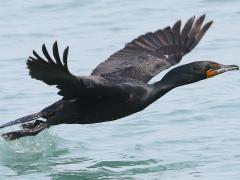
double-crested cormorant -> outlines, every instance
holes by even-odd
[[[239,69],[238,65],[222,65],[218,63],[210,61],[200,61],[194,62],[177,67],[171,70],[158,82],[151,84],[147,84],[155,75],[168,68],[179,63],[183,56],[191,51],[199,42],[212,23],[212,21],[204,24],[205,14],[195,20],[195,17],[190,18],[181,30],[181,21],[177,21],[172,27],[168,26],[153,33],[147,33],[135,39],[119,51],[112,55],[94,69],[90,76],[75,76],[69,71],[67,62],[68,52],[68,47],[64,50],[62,61],[59,55],[57,41],[53,45],[53,59],[49,54],[44,43],[42,49],[45,58],[43,58],[33,51],[34,57],[29,57],[27,61],[27,67],[32,78],[42,81],[49,85],[56,85],[59,90],[58,94],[63,98],[37,113],[32,114],[0,126],[2,128],[20,123],[24,123],[21,130],[11,132],[3,134],[2,137],[8,140],[13,140],[21,137],[36,135],[44,129],[57,124],[84,124],[97,123],[115,120],[132,114],[142,110],[171,90],[176,87],[192,83],[215,76],[224,72]],[[30,120],[35,122],[28,123]]]

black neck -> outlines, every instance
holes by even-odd
[[[190,84],[198,81],[202,79],[196,78],[195,80],[193,77],[189,76],[185,76],[184,74],[180,74],[180,75],[176,77],[176,76],[169,77],[167,76],[163,77],[162,80],[151,85],[152,87],[152,92],[151,92],[147,103],[150,104],[152,103],[170,91],[175,88],[181,86],[188,84]]]
[[[148,105],[152,103],[171,90],[177,87],[196,82],[207,78],[202,74],[197,72],[194,68],[193,63],[192,63],[184,65],[180,66],[179,66],[169,71],[160,81],[153,84],[152,85],[151,92],[148,97],[146,103],[146,105]]]
[[[166,83],[167,82],[160,80],[162,81],[157,82],[153,84],[152,85],[152,90],[151,94],[149,98],[149,102],[147,103],[151,104],[152,103],[167,93],[171,90],[175,88],[175,87],[170,84]]]

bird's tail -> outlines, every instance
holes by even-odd
[[[41,117],[41,113],[33,113],[35,114],[28,115],[21,118],[17,119],[13,121],[11,121],[0,126],[0,129],[10,126],[22,123],[24,123],[35,120]]]

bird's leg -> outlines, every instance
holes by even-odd
[[[25,129],[11,132],[3,134],[4,135],[0,135],[6,140],[13,140],[26,136],[34,136],[36,135],[46,128],[50,127],[49,126],[49,124],[45,123],[43,123],[38,125],[34,128],[30,129]]]
[[[44,121],[40,120],[36,120],[36,121],[29,123],[23,124],[20,126],[24,129],[32,129],[39,125],[40,124],[44,123]]]

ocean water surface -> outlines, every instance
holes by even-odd
[[[53,127],[41,133],[35,137],[26,137],[9,143],[0,138],[0,179],[58,179],[62,180],[81,179],[109,179],[150,180],[154,179],[175,180],[207,179],[212,180],[238,180],[240,176],[240,122],[239,118],[240,96],[240,74],[236,72],[230,72],[217,77],[175,89],[141,112],[117,121],[88,125],[61,125]],[[70,45],[69,60],[70,70],[76,74],[88,75],[94,67],[124,46],[128,42],[141,34],[171,25],[178,19],[185,21],[193,15],[207,14],[207,20],[214,20],[214,24],[196,48],[179,63],[183,64],[198,60],[213,60],[225,64],[240,64],[239,54],[240,46],[240,1],[236,0],[181,0],[149,0],[60,0],[23,1],[9,0],[0,2],[0,124],[40,110],[60,98],[55,87],[50,87],[39,81],[32,80],[28,74],[25,63],[28,56],[32,54],[32,50],[41,51],[41,46],[44,42],[50,49],[53,42],[57,39],[62,51],[65,46]],[[164,71],[151,81],[157,81],[168,71]],[[2,133],[16,128],[12,127],[0,131]]]

